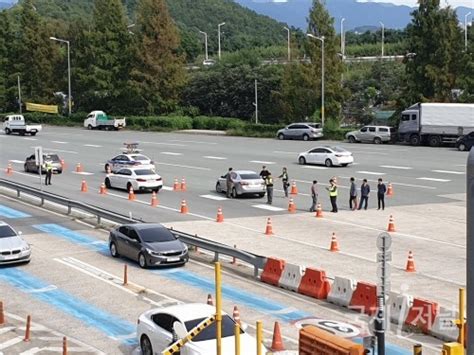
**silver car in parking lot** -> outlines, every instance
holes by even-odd
[[[21,236],[21,232],[16,232],[11,226],[4,222],[0,220],[0,265],[3,265],[17,263],[29,263],[31,255],[31,250],[29,245]]]
[[[302,139],[306,141],[312,139],[323,138],[323,130],[319,123],[293,123],[282,129],[277,132],[277,138],[281,140],[286,139]]]
[[[266,192],[266,187],[264,181],[256,172],[247,170],[236,170],[231,172],[230,172],[233,183],[231,193],[234,198],[238,196],[247,195],[257,195],[263,198]],[[227,192],[226,175],[222,175],[218,180],[216,184],[216,190],[218,193]]]

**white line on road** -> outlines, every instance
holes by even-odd
[[[252,207],[266,210],[278,212],[276,211],[284,211],[285,209],[277,207],[276,207],[269,205],[260,204],[258,205],[252,205]]]
[[[431,178],[427,177],[421,177],[416,179],[419,180],[433,181],[437,182],[449,182],[452,180],[446,179]]]
[[[360,174],[371,175],[386,175],[386,173],[377,172],[365,171],[358,171],[356,172]]]
[[[11,339],[10,339],[0,344],[0,350],[2,350],[19,343],[23,341],[23,338],[21,337],[16,337]]]
[[[173,143],[156,142],[142,142],[140,143],[145,144],[161,145],[176,146],[185,147],[188,145]]]
[[[402,186],[418,188],[429,189],[436,189],[436,187],[430,186],[421,185],[413,184],[409,184],[397,182],[392,181],[391,183],[395,186]],[[350,177],[346,176],[339,176],[339,178],[344,179],[350,179]],[[369,181],[367,182],[379,182],[376,180],[366,179]],[[356,178],[356,180],[363,180],[360,178]]]
[[[68,142],[62,141],[51,141],[52,143],[63,144],[68,144]]]
[[[209,195],[200,195],[200,197],[201,197],[213,200],[220,201],[222,201],[229,200],[225,197],[213,195],[207,194]]]
[[[48,151],[59,152],[73,154],[79,154],[78,152],[74,151],[64,150],[51,148],[43,147],[43,151]],[[36,148],[35,146],[31,146],[30,148]]]
[[[90,175],[94,175],[94,173],[88,172],[81,172],[71,171],[71,173],[80,175],[84,175],[88,176]]]
[[[36,138],[24,137],[23,139],[25,140],[34,141],[39,140]]]
[[[161,152],[161,154],[166,155],[176,156],[180,156],[184,154],[180,153],[174,152]]]
[[[173,187],[167,186],[162,186],[162,190],[169,191],[173,191]]]
[[[317,166],[305,165],[300,167],[306,169],[310,169],[327,170],[328,168],[329,167],[321,166]]]
[[[228,159],[226,157],[212,156],[204,156],[202,157],[208,159],[220,160],[224,160]]]
[[[382,165],[379,167],[383,168],[392,169],[409,170],[413,169],[412,167],[400,166],[386,165]]]
[[[361,154],[365,154],[370,155],[368,154],[379,155],[389,155],[389,153],[376,152],[372,151],[355,151],[351,149],[351,152],[354,153]]]
[[[176,142],[187,143],[204,144],[212,145],[216,145],[219,143],[213,142],[206,142],[200,141],[184,140],[170,140],[170,142]]]
[[[283,151],[273,151],[273,153],[282,154],[293,154],[291,155],[295,154],[293,155],[299,154],[299,152]]]
[[[20,164],[24,163],[24,161],[18,160],[9,160],[10,163]]]
[[[432,170],[432,172],[441,173],[449,174],[464,175],[465,173],[466,172],[458,171],[441,170]]]
[[[269,165],[276,164],[275,162],[263,161],[253,160],[248,162],[252,163],[265,164]]]
[[[101,145],[89,144],[84,144],[85,148],[86,147],[101,148],[102,147]]]
[[[0,335],[6,333],[15,329],[17,328],[13,327],[6,327],[4,328],[0,328]]]
[[[174,164],[159,162],[156,163],[159,165],[171,166],[178,167],[191,169],[200,170],[209,171],[212,169],[208,168],[200,167],[186,165]]]

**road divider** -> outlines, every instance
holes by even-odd
[[[331,290],[328,296],[327,300],[331,303],[347,308],[348,308],[351,302],[354,291],[355,291],[357,282],[353,279],[344,278],[342,277],[336,276],[332,285]]]
[[[412,305],[408,312],[405,322],[406,325],[420,329],[423,333],[428,334],[432,327],[438,314],[439,308],[436,302],[423,299],[422,298],[414,297]]]
[[[306,270],[301,266],[289,263],[286,263],[282,272],[278,285],[282,288],[297,292],[301,283],[303,277]]]
[[[297,292],[317,299],[326,299],[331,289],[331,286],[326,276],[326,271],[313,268],[306,268],[304,274],[303,278],[302,278]]]
[[[375,314],[377,309],[377,288],[375,284],[364,282],[358,281],[355,289],[351,299],[349,308],[371,316]]]
[[[279,281],[281,277],[286,263],[284,260],[270,257],[268,258],[263,271],[259,279],[264,282],[275,286],[279,286]]]

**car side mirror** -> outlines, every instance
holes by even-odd
[[[177,321],[176,320],[173,324],[173,329],[179,338],[182,339],[187,336],[187,331],[183,324]]]

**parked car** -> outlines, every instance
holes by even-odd
[[[293,123],[282,129],[278,130],[277,134],[277,138],[281,140],[286,139],[302,139],[306,141],[312,139],[323,138],[323,131],[319,123]]]
[[[364,126],[359,130],[351,131],[346,134],[346,138],[350,143],[363,142],[368,142],[377,144],[381,144],[387,142],[394,142],[396,138],[397,133],[395,127],[383,126]]]
[[[4,119],[3,127],[5,134],[17,133],[20,135],[31,134],[29,135],[34,136],[42,130],[42,126],[38,124],[31,124],[27,125],[25,119],[23,115],[7,115]]]
[[[111,255],[115,257],[123,256],[132,260],[137,261],[141,268],[146,268],[151,266],[168,265],[183,265],[189,260],[188,249],[186,245],[175,237],[167,228],[160,224],[152,223],[142,223],[138,224],[122,225],[110,231],[109,240],[109,247]]]
[[[104,183],[107,188],[114,188],[125,189],[129,192],[131,188],[135,191],[150,191],[159,192],[163,185],[163,181],[160,175],[156,174],[155,170],[139,167],[135,167],[133,168],[123,168],[114,173],[107,174]]]
[[[138,319],[137,324],[137,337],[141,348],[142,354],[147,355],[159,354],[172,343],[173,333],[179,338],[184,338],[188,332],[205,320],[214,315],[216,311],[215,307],[205,304],[191,303],[193,304],[181,304],[168,307],[151,309],[141,314]],[[184,345],[180,350],[181,355],[216,355],[216,324],[215,322],[204,329],[191,340]],[[222,311],[222,339],[221,337],[222,354],[234,354],[235,339],[234,334],[235,321],[226,313]],[[257,350],[256,339],[245,332],[246,326],[242,324],[240,334],[240,346],[241,354],[250,355],[257,355]],[[267,353],[265,348],[262,344],[261,349],[262,354]]]
[[[469,133],[460,137],[456,140],[455,147],[460,151],[470,151],[472,147],[474,144],[474,132]]]
[[[231,172],[231,177],[233,181],[233,185],[231,194],[234,198],[238,196],[247,195],[257,195],[263,198],[266,192],[266,187],[264,181],[256,172],[247,170],[236,170]],[[227,192],[226,175],[222,175],[218,180],[216,184],[216,190],[218,193]]]
[[[353,163],[354,159],[352,153],[348,151],[343,148],[337,146],[333,147],[325,146],[317,147],[312,149],[305,152],[299,154],[298,159],[299,164],[303,165],[308,164],[319,164],[331,167],[336,165],[341,166],[346,166]]]
[[[3,265],[17,263],[27,263],[30,261],[31,253],[31,249],[29,245],[21,236],[21,232],[17,232],[8,224],[0,220],[0,265]]]
[[[124,153],[116,156],[106,162],[104,166],[105,171],[108,173],[109,167],[112,173],[122,168],[139,167],[147,169],[155,170],[155,166],[153,161],[148,157],[142,154],[135,153],[129,154]]]
[[[52,163],[53,173],[61,174],[63,171],[63,167],[61,163],[61,160],[57,154],[49,153],[44,153],[43,156],[43,161],[45,164],[48,160]],[[24,168],[24,172],[32,172],[39,173],[39,167],[36,162],[35,153],[25,159]],[[46,169],[44,164],[41,169],[41,173],[46,173]]]

